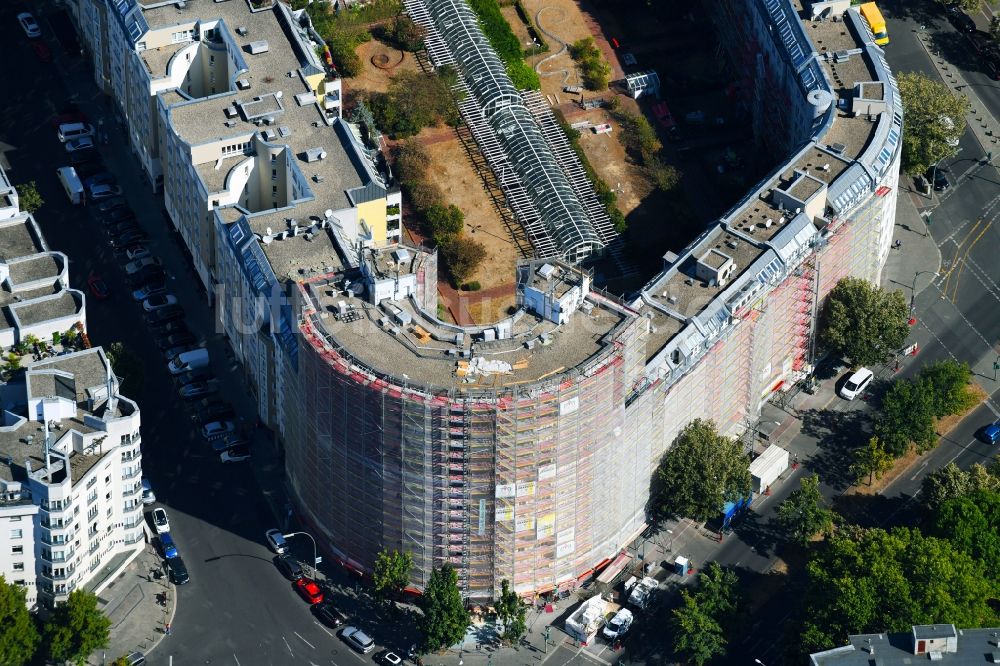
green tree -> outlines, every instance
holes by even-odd
[[[904,112],[902,168],[904,172],[914,175],[923,173],[939,161],[955,152],[959,140],[966,128],[965,115],[969,108],[967,97],[954,95],[946,85],[918,72],[907,72],[896,75]]]
[[[974,463],[968,471],[963,471],[953,462],[925,476],[922,483],[920,496],[925,507],[933,514],[937,512],[942,504],[950,500],[970,496],[975,493],[982,491],[995,493],[1000,491],[1000,479],[980,463]]]
[[[804,651],[813,652],[844,644],[849,634],[909,631],[913,624],[951,623],[961,627],[994,626],[999,620],[989,601],[997,596],[995,585],[986,577],[983,565],[945,540],[925,536],[917,529],[898,528],[891,531],[855,528],[840,531],[811,552],[806,569],[807,577],[801,635]]]
[[[938,418],[962,412],[970,406],[970,400],[967,388],[971,380],[971,371],[967,363],[948,359],[924,366],[919,373],[920,379],[926,381],[929,388],[933,414]]]
[[[398,598],[409,583],[410,575],[413,565],[412,555],[408,552],[402,552],[395,550],[382,549],[377,555],[372,574],[373,585],[377,596],[383,600]]]
[[[895,380],[884,395],[875,423],[875,434],[884,445],[887,452],[896,457],[904,455],[908,450],[911,442],[915,444],[918,451],[923,452],[933,447],[937,440],[934,424],[933,391],[928,382],[919,378],[915,381],[907,380]]]
[[[902,346],[908,334],[909,308],[901,292],[889,292],[863,279],[849,277],[840,280],[827,297],[821,320],[820,342],[828,349],[847,358],[857,366],[871,365],[883,361]]]
[[[602,56],[601,52],[592,37],[586,37],[570,45],[569,50],[571,57],[580,65],[583,72],[583,78],[584,86],[589,90],[598,91],[607,89],[611,73],[611,68]]]
[[[445,564],[440,567],[433,569],[423,595],[419,598],[419,606],[423,613],[418,622],[423,638],[423,652],[430,652],[446,648],[455,644],[464,637],[469,620],[457,583],[457,575],[455,569],[449,564]]]
[[[410,52],[417,52],[424,48],[425,30],[417,24],[407,15],[401,15],[394,18],[388,27],[387,34],[391,43],[401,49]]]
[[[18,195],[18,206],[20,210],[33,214],[45,204],[44,200],[38,191],[35,180],[15,187]]]
[[[81,589],[77,589],[70,593],[68,600],[57,605],[45,626],[44,635],[50,659],[59,662],[71,661],[78,666],[85,666],[88,657],[93,651],[108,645],[111,622],[98,608],[96,595]]]
[[[9,666],[22,666],[32,660],[40,639],[34,620],[27,610],[25,588],[8,582],[0,575],[0,663]]]
[[[663,456],[654,475],[654,503],[661,515],[686,516],[703,522],[718,515],[727,501],[738,501],[750,495],[751,483],[747,457],[738,441],[718,433],[715,423],[710,420],[694,419],[678,434],[671,447]]]
[[[422,129],[443,122],[454,125],[458,122],[459,116],[449,81],[453,82],[454,73],[451,68],[441,68],[438,72],[426,73],[405,70],[394,76],[387,91],[370,94],[367,99],[367,103],[379,128],[399,138],[411,137]]]
[[[1000,493],[985,491],[976,491],[967,496],[951,499],[944,502],[932,516],[930,533],[942,539],[946,539],[955,547],[968,555],[975,561],[982,564],[986,574],[993,581],[1000,579],[1000,510]]]
[[[496,612],[504,627],[503,639],[511,643],[517,642],[527,631],[526,620],[527,607],[518,594],[511,588],[508,580],[504,579],[501,583],[501,594],[495,605]]]
[[[718,621],[723,628],[731,619],[737,610],[740,601],[738,590],[739,581],[736,572],[731,569],[722,567],[716,562],[710,562],[699,575],[695,596],[700,607]]]
[[[121,342],[114,342],[106,348],[105,353],[115,373],[119,378],[122,394],[136,396],[142,388],[144,377],[144,366],[141,359]]]
[[[435,204],[425,211],[424,215],[433,239],[439,244],[446,243],[454,237],[460,234],[464,228],[464,213],[454,204],[447,205]]]
[[[873,436],[869,440],[868,445],[855,450],[852,468],[859,481],[868,475],[868,486],[872,485],[874,479],[881,479],[884,474],[892,468],[894,461],[892,455],[887,452],[884,445],[880,442],[878,438]]]
[[[681,606],[674,609],[670,621],[670,627],[673,638],[673,649],[676,655],[686,662],[700,666],[714,657],[725,653],[726,641],[723,630],[719,623],[712,615],[699,605],[696,598],[685,588],[681,593]]]
[[[456,286],[466,282],[486,257],[487,253],[485,247],[480,243],[463,235],[449,239],[440,249],[451,276]]]
[[[778,523],[790,538],[805,546],[816,533],[830,530],[833,524],[833,512],[825,506],[824,500],[819,490],[819,476],[815,475],[801,477],[800,488],[792,492],[786,500],[780,504],[777,511]]]

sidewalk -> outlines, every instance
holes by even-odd
[[[109,663],[121,656],[137,650],[147,654],[165,637],[165,623],[173,621],[176,610],[176,590],[167,580],[162,558],[151,543],[147,543],[143,551],[110,586],[98,596],[99,606],[111,622],[110,646],[93,654],[88,663],[94,665]],[[157,601],[157,594],[166,593],[167,605],[162,607]],[[153,570],[163,572],[159,579],[153,578]]]
[[[934,274],[939,271],[941,264],[941,252],[929,231],[925,219],[918,210],[916,202],[920,200],[921,194],[901,184],[897,190],[897,205],[893,243],[900,242],[901,246],[897,249],[891,249],[881,274],[881,287],[890,290],[901,290],[909,303],[915,295],[910,288],[916,283],[916,293],[919,293],[931,283]],[[907,176],[901,175],[901,181]]]

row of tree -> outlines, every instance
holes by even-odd
[[[82,666],[92,652],[108,645],[111,622],[98,608],[96,595],[83,590],[74,590],[65,602],[58,604],[44,623],[38,616],[28,611],[24,587],[9,583],[0,575],[0,664],[7,666],[21,666],[43,660],[59,663],[70,662]]]
[[[457,72],[453,67],[445,66],[431,73],[403,71],[393,76],[387,91],[368,93],[366,100],[379,129],[397,138],[406,138],[417,134],[424,128],[444,123],[456,127],[460,122],[460,115],[451,89],[457,82]]]
[[[486,250],[483,245],[464,234],[464,213],[452,204],[447,204],[440,188],[427,177],[427,168],[430,163],[430,158],[423,146],[415,140],[407,140],[398,146],[395,152],[395,170],[402,189],[407,195],[418,217],[423,223],[429,235],[437,244],[453,282],[457,286],[464,284],[486,257]]]
[[[611,68],[605,60],[593,37],[587,37],[573,43],[569,47],[570,56],[578,63],[582,71],[584,87],[592,91],[601,91],[607,89],[610,80]]]

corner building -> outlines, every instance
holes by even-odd
[[[783,133],[774,140],[787,156],[784,162],[678,256],[668,252],[662,269],[635,298],[623,303],[592,288],[588,274],[561,262],[530,262],[518,267],[518,312],[488,327],[460,327],[438,321],[433,312],[404,300],[368,301],[346,288],[347,275],[335,272],[298,283],[295,311],[299,313],[297,365],[284,364],[285,385],[297,387],[286,423],[287,471],[296,506],[323,545],[353,569],[368,571],[381,547],[405,549],[414,555],[414,586],[423,587],[433,567],[448,562],[456,566],[464,593],[471,598],[492,598],[505,577],[522,593],[571,588],[644,530],[652,471],[681,428],[694,417],[713,418],[724,432],[737,435],[753,424],[764,401],[811,371],[815,320],[823,299],[840,278],[851,275],[877,281],[889,250],[895,213],[902,119],[896,83],[864,22],[846,1],[817,3],[808,8],[782,0],[742,4],[759,49],[754,61],[770,69],[771,94],[788,99],[789,123],[772,123]],[[774,104],[755,104],[753,113],[773,113]]]

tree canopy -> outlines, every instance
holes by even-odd
[[[873,436],[869,439],[868,444],[855,450],[852,468],[860,482],[866,475],[868,486],[872,485],[874,479],[881,479],[883,475],[892,468],[894,461],[893,457],[878,438]]]
[[[934,424],[934,417],[932,391],[925,381],[919,378],[915,380],[895,380],[883,396],[881,407],[875,421],[875,434],[884,445],[887,452],[896,457],[904,455],[909,449],[911,442],[922,452],[931,449],[937,440]]]
[[[819,477],[815,475],[803,476],[800,481],[800,488],[793,491],[777,510],[778,521],[782,528],[791,539],[804,545],[816,534],[822,531],[827,531],[833,526],[833,512],[827,508],[818,487]]]
[[[27,212],[33,214],[45,204],[44,200],[38,191],[35,180],[16,186],[15,188],[18,195],[18,208]]]
[[[939,418],[958,413],[971,406],[968,388],[972,375],[968,363],[947,359],[924,366],[919,373],[919,377],[926,381],[926,385],[930,392],[931,407],[934,417]]]
[[[899,528],[890,531],[856,528],[852,530],[842,530],[812,550],[808,563],[801,636],[804,650],[813,652],[844,644],[849,634],[909,631],[914,624],[952,623],[960,627],[996,626],[998,619],[989,602],[995,595],[995,587],[984,574],[984,566],[946,540],[925,536],[915,529]]]
[[[920,174],[941,160],[955,152],[959,139],[966,129],[965,115],[969,108],[967,97],[954,95],[946,85],[918,72],[904,72],[896,76],[904,111],[902,169],[909,174]]]
[[[419,598],[419,606],[423,613],[418,623],[423,637],[423,652],[431,652],[452,646],[464,637],[469,620],[457,583],[457,575],[455,569],[449,564],[445,564],[440,567],[433,569],[423,595]]]
[[[59,662],[71,661],[80,666],[85,664],[89,655],[96,649],[107,646],[110,634],[110,621],[98,608],[96,595],[81,589],[77,589],[70,593],[68,600],[57,605],[45,627],[44,635],[50,659]]]
[[[964,471],[952,462],[942,468],[930,473],[923,478],[920,496],[924,505],[932,514],[936,512],[940,506],[949,500],[969,496],[980,491],[1000,492],[1000,480],[981,464],[975,462],[968,471]]]
[[[121,342],[115,342],[104,349],[115,375],[119,378],[122,394],[137,396],[142,387],[144,379],[144,367],[140,358],[130,350]]]
[[[456,74],[454,68],[442,67],[437,72],[427,73],[403,71],[394,76],[387,91],[368,94],[366,101],[379,128],[397,138],[403,138],[415,135],[422,129],[443,122],[455,125],[459,120],[458,110],[450,87],[455,81]]]
[[[504,579],[501,583],[501,594],[495,605],[496,612],[504,627],[503,639],[512,643],[517,641],[527,632],[526,620],[527,606],[516,592],[511,588],[508,580]]]
[[[7,666],[21,666],[28,663],[34,655],[40,639],[34,620],[26,607],[26,596],[24,587],[7,582],[0,574],[0,664]]]
[[[698,577],[698,584],[693,591],[685,589],[681,591],[681,605],[673,611],[669,621],[675,654],[686,662],[700,665],[716,656],[723,654],[727,644],[726,631],[739,605],[738,578],[733,570],[721,568],[718,564],[712,561]]]
[[[863,279],[849,277],[840,280],[827,297],[821,320],[820,341],[827,349],[844,357],[859,366],[871,365],[885,360],[889,354],[901,348],[908,334],[909,308],[900,291],[889,292]]]
[[[654,475],[654,493],[656,508],[662,515],[684,516],[703,521],[716,517],[727,501],[738,501],[749,496],[751,487],[748,459],[740,442],[719,434],[715,424],[711,420],[694,419],[679,433],[672,446],[664,455]]]
[[[373,569],[372,578],[375,594],[380,598],[384,600],[398,597],[408,585],[411,571],[413,564],[412,555],[408,552],[383,549],[377,555]]]

